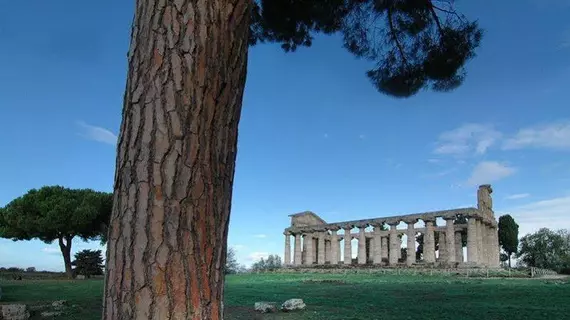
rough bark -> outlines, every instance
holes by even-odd
[[[69,279],[73,279],[73,272],[71,262],[71,256],[72,236],[65,236],[61,235],[58,239],[59,243],[60,250],[61,250],[64,262],[65,270],[66,274]],[[65,238],[65,243],[64,241]]]
[[[113,211],[110,223],[105,284],[103,319],[198,319],[217,320],[223,318],[223,270],[226,258],[227,238],[237,146],[237,133],[246,73],[249,16],[251,3],[247,0],[202,0],[198,1],[176,0],[137,0],[130,44],[128,74],[117,154]]]

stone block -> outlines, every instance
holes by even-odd
[[[277,311],[276,303],[272,302],[256,302],[254,305],[255,312],[256,311],[263,313],[272,313]]]
[[[305,309],[306,305],[303,301],[302,299],[289,299],[282,304],[281,309],[286,312],[290,311],[301,310]]]

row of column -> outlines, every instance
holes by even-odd
[[[499,257],[500,255],[498,239],[498,234],[496,226],[490,226],[485,224],[480,220],[471,218],[468,220],[467,235],[467,261],[473,263],[486,266],[495,267],[499,267]]]
[[[330,230],[330,241],[325,239],[328,232],[324,231],[316,233],[316,242],[314,233],[295,234],[293,260],[291,256],[290,234],[286,232],[284,264],[289,266],[292,260],[295,266],[303,265],[324,264],[328,262],[332,264],[352,264],[352,239],[351,228],[345,228],[344,261],[341,257],[340,243],[337,230]],[[391,224],[387,237],[381,237],[381,226],[374,226],[372,240],[367,242],[365,226],[360,227],[358,235],[357,264],[366,264],[369,256],[374,264],[381,264],[383,259],[387,259],[389,265],[396,265],[401,257],[401,240],[398,236],[397,224]],[[474,218],[469,218],[467,232],[467,261],[478,265],[493,266],[499,266],[499,251],[497,230],[494,226],[489,226]],[[463,252],[462,235],[461,231],[455,231],[454,219],[446,219],[446,225],[445,232],[439,232],[439,261],[451,264],[464,261]],[[434,221],[427,220],[425,224],[423,259],[425,263],[436,263],[436,257]],[[414,226],[416,221],[409,221],[407,227],[407,248],[414,248],[409,250],[406,259],[406,264],[411,265],[416,262],[416,230]],[[302,246],[300,241],[303,235],[304,239]]]

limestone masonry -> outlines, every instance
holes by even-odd
[[[361,220],[328,223],[313,212],[307,211],[291,215],[291,226],[285,229],[285,246],[284,265],[289,266],[308,266],[330,264],[369,264],[393,266],[423,264],[450,267],[457,267],[463,265],[483,267],[499,267],[499,253],[497,224],[492,207],[491,185],[480,185],[477,194],[477,208],[472,207]],[[420,260],[416,260],[416,235],[419,233],[423,234],[423,253]],[[357,239],[357,259],[353,263],[351,240]],[[402,258],[402,248],[415,248],[411,253]],[[467,256],[464,257],[463,242],[466,234],[467,240]],[[445,226],[436,226],[437,218],[442,218],[445,222]],[[406,245],[402,246],[402,235],[406,235]],[[424,227],[415,227],[420,220],[424,222]],[[404,229],[397,228],[402,222],[408,226]],[[345,253],[341,256],[341,245]],[[436,236],[438,240],[436,249]],[[356,228],[357,232],[352,231]]]

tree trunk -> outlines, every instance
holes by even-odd
[[[73,279],[73,272],[71,262],[71,254],[72,238],[74,237],[68,236],[61,236],[58,238],[59,242],[60,250],[61,250],[64,262],[65,270],[66,274],[69,279]],[[64,244],[64,237],[66,241]]]
[[[512,253],[509,252],[508,255],[508,264],[510,270],[511,268],[511,257]]]
[[[159,0],[137,0],[130,45],[128,74],[116,164],[113,211],[110,223],[104,301],[103,319],[171,319],[216,320],[223,319],[223,291],[228,229],[237,146],[237,134],[246,74],[250,5],[250,0],[169,1]]]

